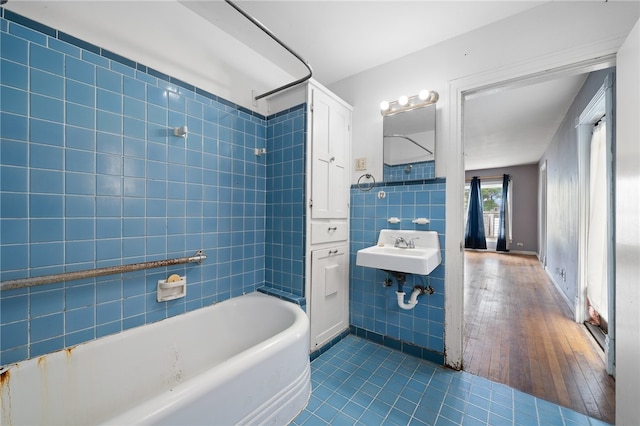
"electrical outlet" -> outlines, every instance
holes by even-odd
[[[367,169],[367,159],[365,158],[357,158],[356,161],[356,171],[363,171]]]

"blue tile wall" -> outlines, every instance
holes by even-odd
[[[421,181],[411,184],[381,184],[368,191],[361,191],[355,186],[351,188],[350,297],[350,324],[363,336],[377,336],[381,342],[385,339],[400,346],[405,342],[409,348],[429,351],[435,354],[444,354],[444,311],[445,183],[443,179],[428,181]],[[380,229],[408,229],[437,231],[440,239],[442,262],[428,277],[409,275],[403,290],[409,295],[414,285],[433,286],[435,294],[418,296],[418,305],[412,310],[402,310],[397,306],[397,283],[387,288],[383,284],[388,275],[384,271],[356,266],[356,254],[358,250],[376,244]],[[430,223],[426,225],[413,224],[412,220],[419,217],[429,218]],[[390,225],[386,220],[391,217],[398,217],[402,222]],[[387,194],[382,199],[377,196],[381,189]]]
[[[403,182],[416,180],[431,179],[435,177],[435,161],[425,161],[416,163],[397,165],[391,166],[384,163],[383,170],[383,178],[384,182],[394,182],[403,181]]]
[[[266,158],[254,156],[254,147],[267,147],[267,118],[172,77],[0,8],[1,95],[0,138],[0,277],[3,281],[34,276],[193,255],[200,248],[209,257],[202,265],[192,264],[6,291],[0,295],[0,364],[15,362],[196,309],[265,285]],[[280,203],[274,211],[285,211],[298,196],[299,148],[282,146],[272,153],[279,156],[284,174],[276,179],[279,186],[286,178],[288,187],[271,197]],[[156,283],[174,272],[187,277],[187,297],[159,304],[156,300]],[[292,131],[279,133],[284,142],[299,138],[301,109],[279,118],[283,129],[293,123]],[[296,247],[302,243],[291,238],[298,228],[271,235],[273,246],[284,242]],[[289,264],[287,284],[297,280],[299,265]],[[188,138],[172,136],[172,128],[188,125]]]
[[[269,142],[267,157],[267,196],[265,286],[297,296],[304,296],[305,234],[305,211],[304,196],[305,186],[306,106],[303,104],[268,117],[267,135]]]

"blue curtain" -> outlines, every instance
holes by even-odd
[[[478,249],[486,249],[486,239],[484,227],[482,198],[479,177],[473,177],[470,187],[470,193],[468,205],[467,223],[465,233],[465,248]]]
[[[502,195],[502,201],[500,209],[499,224],[499,230],[496,248],[496,251],[509,251],[507,244],[506,219],[509,180],[511,179],[508,174],[503,174]]]

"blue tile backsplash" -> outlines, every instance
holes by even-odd
[[[435,161],[424,161],[415,163],[396,165],[393,166],[384,164],[383,171],[384,182],[394,182],[403,181],[403,182],[416,180],[431,179],[435,177]]]
[[[289,285],[291,291],[303,292],[301,262],[282,244],[305,245],[292,237],[301,225],[296,221],[288,231],[270,235],[269,254],[265,243],[267,203],[276,202],[275,211],[287,211],[299,196],[298,178],[304,171],[301,146],[274,145],[270,154],[282,156],[279,167],[284,174],[270,182],[271,199],[267,200],[267,159],[254,155],[254,148],[273,146],[266,138],[269,119],[181,81],[0,8],[1,89],[0,156],[0,263],[2,281],[34,276],[193,255],[200,248],[209,257],[202,265],[190,264],[1,292],[0,304],[0,365],[18,361],[199,308],[265,285],[265,264],[280,264],[289,275],[279,285]],[[273,118],[286,133],[270,135],[275,142],[298,143],[305,137],[303,107]],[[160,303],[156,302],[156,281],[176,272],[187,277],[188,286],[186,298]],[[173,136],[172,128],[187,125],[190,133],[187,138]]]
[[[351,200],[350,307],[350,323],[355,334],[438,363],[444,363],[444,312],[445,182],[442,178],[402,184],[380,184],[368,191],[362,191],[354,185],[351,190]],[[409,275],[403,289],[409,295],[414,285],[433,286],[435,294],[419,296],[417,306],[412,310],[403,310],[398,307],[396,298],[397,284],[394,278],[392,286],[382,286],[388,275],[383,271],[355,265],[357,250],[376,244],[380,229],[408,229],[437,231],[440,239],[442,262],[428,277]],[[427,218],[431,222],[426,225],[413,224],[412,219]],[[397,225],[386,222],[389,217],[396,217],[402,220]],[[378,193],[382,190],[387,195],[379,199]]]

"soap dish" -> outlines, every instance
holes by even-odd
[[[172,300],[186,296],[186,277],[182,277],[177,274],[173,274],[165,280],[161,280],[157,281],[157,301],[162,302]]]
[[[429,224],[430,222],[428,219],[424,218],[417,218],[411,221],[413,222],[411,223],[423,225],[425,224]]]

